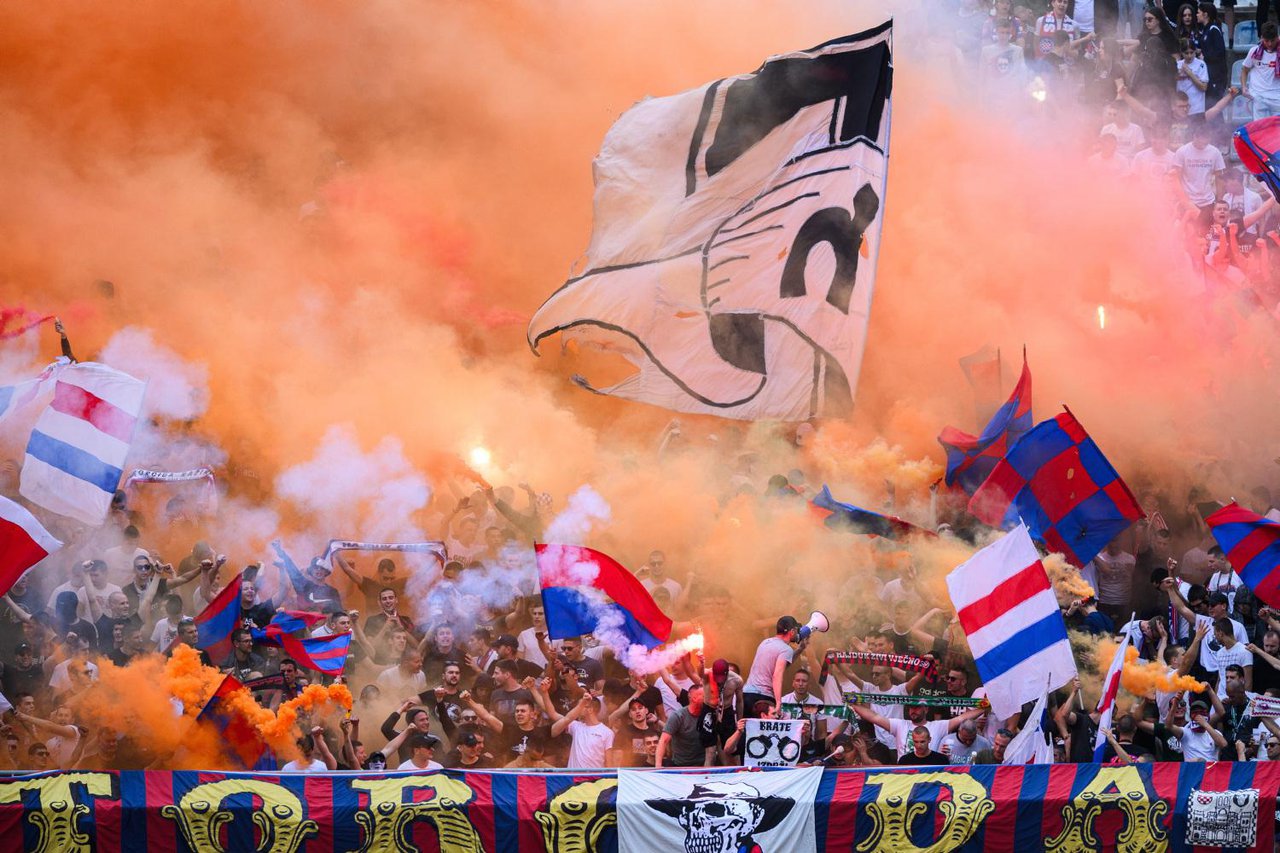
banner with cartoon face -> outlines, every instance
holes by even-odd
[[[594,388],[585,378],[574,377],[586,389],[678,410],[741,419],[798,420],[844,413],[851,407],[865,342],[885,198],[892,70],[890,22],[875,29],[769,59],[756,72],[715,81],[679,95],[644,100],[625,113],[610,130],[594,163],[596,183],[593,231],[582,271],[551,295],[531,320],[527,338],[533,350],[551,334],[624,356],[638,371],[610,388]]]
[[[662,853],[683,850],[687,853],[738,853],[742,851],[778,853],[816,849],[813,805],[822,776],[822,768],[806,768],[770,772],[730,774],[678,774],[620,770],[617,802],[620,850]]]

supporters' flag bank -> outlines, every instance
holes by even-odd
[[[1271,607],[1280,608],[1280,524],[1232,503],[1208,516],[1206,520],[1214,537],[1222,548],[1232,567],[1256,597]]]
[[[853,532],[881,536],[888,538],[902,538],[914,533],[923,533],[929,535],[933,533],[896,517],[882,515],[835,499],[825,484],[821,492],[813,498],[811,505],[822,518],[825,525],[831,528],[849,530]]]
[[[584,547],[537,543],[535,547],[548,634],[552,639],[560,639],[593,633],[616,636],[629,645],[638,644],[651,649],[668,641],[673,621],[660,610],[649,593],[632,573],[604,553]]]
[[[1036,425],[1019,440],[970,499],[969,511],[986,524],[1000,525],[1013,509],[1033,536],[1080,568],[1084,566],[1111,540],[1144,515],[1133,494],[1070,411]]]
[[[937,439],[948,455],[945,481],[948,486],[959,485],[968,494],[972,495],[1016,442],[1032,427],[1032,390],[1031,375],[1024,355],[1022,373],[1010,397],[994,415],[980,436],[975,437],[952,427],[945,427]]]
[[[145,383],[98,363],[81,363],[64,367],[57,376],[52,401],[37,420],[28,442],[21,475],[20,494],[38,506],[96,527],[103,523],[120,480],[144,397]]]
[[[0,495],[0,595],[5,594],[25,571],[61,547],[62,543],[47,532],[37,519],[22,506]]]
[[[722,79],[671,97],[644,99],[612,126],[594,163],[596,183],[593,230],[581,273],[554,292],[532,318],[527,336],[532,349],[550,335],[623,355],[638,371],[611,387],[597,389],[575,376],[586,389],[677,410],[742,419],[801,420],[850,410],[866,337],[884,209],[892,77],[891,24],[771,58],[753,73]]]
[[[1078,674],[1062,615],[1039,554],[1025,527],[1021,526],[980,551],[946,576],[948,590],[995,715],[1002,720],[1019,712],[1025,702],[1038,700],[1046,690],[1054,690]]]

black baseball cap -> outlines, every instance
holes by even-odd
[[[425,748],[433,749],[441,742],[438,738],[432,735],[423,733],[419,733],[409,738],[408,745],[410,749]]]
[[[1212,606],[1218,604],[1229,604],[1229,599],[1227,595],[1219,591],[1215,591],[1210,593],[1205,600],[1208,605]]]
[[[519,643],[515,636],[508,634],[504,634],[497,637],[491,644],[493,647],[504,646],[518,647]]]

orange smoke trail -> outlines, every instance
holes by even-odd
[[[1130,647],[1126,652],[1125,664],[1122,671],[1121,684],[1123,688],[1136,696],[1154,697],[1156,691],[1171,692],[1188,690],[1198,692],[1206,689],[1206,685],[1189,676],[1170,676],[1167,667],[1158,662],[1139,661],[1137,649]]]

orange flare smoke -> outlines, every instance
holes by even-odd
[[[1136,696],[1154,697],[1156,691],[1171,692],[1188,690],[1198,692],[1205,690],[1206,685],[1189,676],[1181,675],[1170,675],[1168,669],[1164,664],[1156,662],[1139,661],[1137,649],[1131,647],[1127,649],[1125,662],[1122,672],[1121,684],[1123,688]]]

